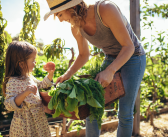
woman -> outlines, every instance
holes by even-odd
[[[98,74],[95,79],[104,87],[108,86],[112,80],[114,74],[120,70],[126,94],[126,95],[119,100],[119,114],[118,112],[119,123],[117,133],[117,137],[131,137],[132,133],[133,123],[133,111],[134,105],[138,91],[144,72],[146,64],[146,60],[145,53],[143,48],[139,42],[126,18],[122,14],[120,10],[117,5],[107,0],[98,1],[93,5],[86,6],[86,3],[81,0],[47,0],[49,6],[51,11],[45,15],[44,20],[46,20],[53,13],[55,18],[56,15],[60,21],[66,21],[71,23],[71,27],[72,33],[76,40],[78,45],[79,54],[77,58],[71,67],[63,75],[58,78],[56,83],[61,82],[68,79],[84,65],[88,61],[89,57],[89,52],[87,40],[92,44],[97,47],[102,49],[105,54],[105,59],[103,63],[106,67],[106,69]],[[98,137],[100,134],[96,121],[89,123],[89,116],[86,120],[86,137]]]

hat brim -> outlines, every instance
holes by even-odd
[[[78,4],[84,0],[73,0],[60,7],[50,11],[51,12],[46,13],[44,17],[44,21],[47,20],[48,17],[53,14],[67,9],[77,5]]]

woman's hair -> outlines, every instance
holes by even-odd
[[[3,92],[5,97],[6,89],[6,84],[8,81],[10,77],[20,77],[22,76],[22,72],[25,71],[23,72],[28,72],[29,74],[27,63],[27,61],[32,53],[37,51],[36,47],[27,42],[21,41],[14,41],[10,43],[8,47],[6,52],[5,65],[5,75],[3,85]],[[23,63],[25,67],[24,66],[24,70],[22,70],[22,69],[19,64],[22,63]]]
[[[77,5],[74,7],[67,9],[71,13],[71,17],[72,17],[74,22],[74,26],[80,28],[81,26],[80,25],[81,21],[84,21],[84,23],[87,15],[87,13],[88,7],[85,2],[82,1],[82,2]],[[54,15],[54,20],[56,16],[56,12]]]

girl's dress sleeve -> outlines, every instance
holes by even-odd
[[[43,80],[44,81],[41,81],[37,80],[33,75],[33,80],[37,83],[38,89],[44,89],[52,86],[52,82],[51,82],[46,75]]]
[[[7,110],[12,111],[19,110],[17,109],[22,109],[22,103],[21,106],[18,107],[15,102],[15,100],[14,102],[16,96],[20,93],[20,85],[19,87],[17,82],[16,84],[16,81],[13,79],[9,79],[8,83],[6,85],[6,97],[4,103],[5,106]]]

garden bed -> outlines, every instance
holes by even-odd
[[[159,112],[155,112],[155,116],[154,123],[156,126],[155,128],[150,125],[150,121],[146,121],[144,117],[141,116],[140,129],[140,133],[139,137],[153,137],[155,133],[156,134],[161,134],[160,132],[163,132],[161,133],[163,134],[157,137],[167,137],[168,135],[168,125],[167,127],[168,119],[168,108],[162,108],[164,109],[160,109]],[[117,130],[118,124],[118,120],[115,116],[111,116],[109,115],[104,121],[102,124],[101,132],[101,136],[99,137],[116,137]],[[79,131],[79,135],[77,130],[73,130],[69,132],[67,132],[66,137],[85,137],[85,132],[86,128],[84,127]],[[55,125],[50,125],[50,130],[52,134],[52,137],[56,137],[56,132]],[[61,137],[61,127],[59,127],[59,136]],[[59,126],[58,123],[57,126]],[[160,125],[159,123],[160,121]],[[159,133],[159,129],[160,131]]]
[[[142,136],[148,137],[153,137],[155,133],[156,135],[157,133],[158,137],[167,137],[168,135],[168,125],[167,127],[168,119],[168,103],[166,100],[164,107],[165,108],[160,108],[158,112],[155,112],[154,124],[157,126],[154,129],[151,125],[150,127],[150,122],[146,122],[144,117],[141,116],[140,131],[140,136],[138,137],[144,137]],[[116,136],[116,131],[118,124],[118,120],[115,115],[113,110],[113,112],[108,112],[106,119],[102,120],[105,122],[102,125],[102,129],[101,136],[99,137],[111,137]],[[55,126],[60,126],[60,132],[61,130],[62,117],[56,118],[51,118],[53,117],[49,118],[48,117],[49,126],[53,137],[56,136],[56,131]],[[7,132],[4,132],[3,135],[4,137],[8,137],[10,122],[10,120],[6,121],[5,119],[3,122],[2,120],[0,126],[2,127],[1,130],[1,131],[5,130],[3,131],[7,130]],[[73,136],[74,137],[75,133],[77,136],[77,131],[74,131],[74,130],[70,132],[67,132],[67,137]],[[85,136],[85,127],[79,132],[79,136],[77,137],[81,137]],[[148,136],[148,133],[147,133],[148,131],[151,135]],[[158,134],[162,134],[163,135],[158,135]],[[145,136],[146,134],[147,136]]]

